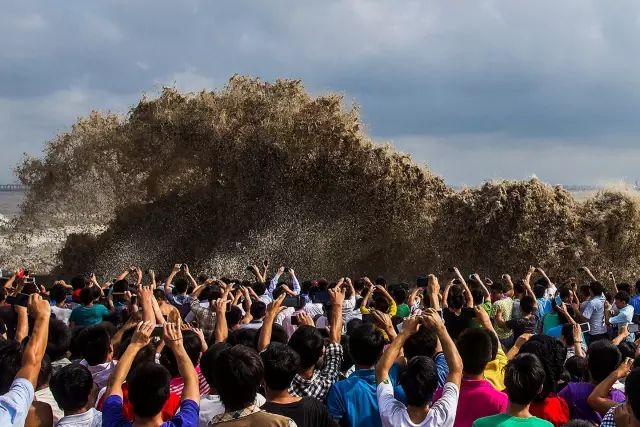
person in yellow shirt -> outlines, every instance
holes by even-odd
[[[504,369],[508,363],[508,358],[501,345],[495,330],[487,313],[480,306],[476,306],[476,319],[482,327],[491,333],[492,339],[492,343],[493,359],[486,366],[484,372],[484,378],[490,382],[499,391],[505,390],[504,377]]]

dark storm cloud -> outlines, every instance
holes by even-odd
[[[382,140],[390,140],[429,164],[453,183],[473,183],[494,177],[516,177],[536,173],[554,182],[598,182],[629,177],[624,172],[638,159],[637,137],[640,133],[640,80],[638,52],[640,45],[640,5],[634,2],[562,1],[408,1],[404,2],[334,1],[297,2],[293,1],[77,1],[52,2],[28,1],[6,3],[0,16],[0,144],[3,154],[0,181],[11,180],[9,170],[23,152],[38,153],[44,141],[66,128],[79,116],[93,109],[125,111],[144,93],[155,93],[160,86],[175,84],[184,90],[221,87],[233,73],[257,75],[265,79],[280,77],[301,78],[312,92],[339,91],[360,105],[370,132]],[[474,169],[446,167],[457,159],[467,159]],[[503,167],[528,161],[527,167]],[[565,166],[577,162],[576,171]],[[533,146],[536,162],[530,159]],[[600,167],[591,169],[597,159]]]

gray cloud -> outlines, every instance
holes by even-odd
[[[155,93],[160,86],[172,83],[185,90],[219,87],[234,73],[257,75],[265,79],[280,77],[301,78],[313,92],[338,91],[360,104],[370,133],[382,140],[389,140],[427,163],[453,183],[475,184],[490,177],[521,178],[534,173],[553,182],[592,183],[621,179],[634,179],[633,166],[640,158],[638,146],[640,99],[640,56],[640,4],[631,1],[609,2],[570,0],[561,2],[487,1],[408,1],[404,2],[360,1],[195,1],[171,2],[166,0],[85,2],[77,0],[53,3],[27,0],[5,4],[0,22],[0,181],[12,180],[10,170],[23,152],[38,154],[44,142],[94,108],[124,111],[144,93]]]

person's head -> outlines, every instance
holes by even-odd
[[[547,287],[545,285],[541,284],[535,284],[533,288],[533,292],[536,298],[538,299],[543,298],[546,292]]]
[[[165,292],[161,289],[154,289],[153,291],[153,295],[156,300],[156,301],[161,302],[166,301],[166,297]]]
[[[377,310],[387,314],[388,310],[389,312],[390,304],[386,297],[380,293],[374,293],[373,297],[373,307]]]
[[[520,303],[520,309],[523,315],[528,315],[534,313],[538,310],[537,301],[537,300],[530,295],[526,295],[521,298]]]
[[[254,320],[261,319],[263,319],[266,314],[266,304],[262,301],[254,301],[251,306],[250,311],[251,315],[252,315]]]
[[[637,282],[636,280],[635,286],[635,290],[636,294],[640,294],[640,280],[638,280]]]
[[[397,286],[392,290],[391,294],[394,300],[398,305],[406,303],[407,297],[407,292],[403,286]]]
[[[324,351],[324,340],[317,328],[308,325],[304,325],[297,328],[297,329],[292,335],[289,340],[289,345],[293,350],[297,352],[300,357],[300,364],[302,369],[308,369],[316,365]]]
[[[235,305],[231,305],[228,311],[225,312],[225,316],[227,323],[228,329],[232,329],[238,325],[242,319],[243,315],[241,309]]]
[[[198,274],[196,280],[198,284],[204,284],[209,278],[206,274],[200,273],[202,274]]]
[[[57,319],[50,319],[46,352],[48,354],[52,361],[56,361],[66,357],[70,347],[71,339],[71,332],[65,323]]]
[[[475,286],[471,288],[471,294],[473,298],[474,304],[476,306],[480,305],[484,303],[484,293],[483,289],[477,286]]]
[[[276,323],[272,325],[271,343],[275,342],[285,344],[287,344],[289,340],[289,337],[284,327]],[[257,330],[257,333],[254,340],[253,348],[258,348],[259,336],[262,330],[262,327]]]
[[[496,282],[490,285],[490,296],[492,301],[496,301],[502,299],[504,295],[504,288],[502,284],[497,282]]]
[[[183,345],[188,356],[194,366],[197,366],[199,362],[201,350],[201,344],[200,339],[196,333],[187,329],[186,331],[183,331]],[[160,362],[169,372],[172,378],[178,377],[179,375],[178,363],[173,352],[168,347],[164,347],[161,353]]]
[[[410,359],[405,370],[401,373],[399,381],[402,386],[407,398],[407,405],[421,407],[431,402],[434,393],[438,385],[438,378],[436,366],[432,358],[424,356],[417,356]]]
[[[403,348],[405,357],[409,360],[416,356],[423,356],[432,357],[435,355],[435,351],[437,344],[437,336],[434,331],[429,329],[422,325],[421,325],[416,333],[411,335],[404,343]]]
[[[91,406],[90,398],[92,393],[93,385],[93,379],[90,371],[84,366],[78,363],[73,363],[63,367],[53,375],[49,383],[50,390],[59,407],[67,414],[80,412]]]
[[[617,308],[620,309],[624,308],[629,302],[630,298],[630,294],[624,291],[620,291],[615,294],[614,298],[614,302]]]
[[[227,342],[232,345],[244,345],[250,347],[254,346],[255,338],[257,335],[257,329],[251,328],[240,328],[231,332],[228,337]]]
[[[603,295],[605,289],[603,285],[599,282],[595,281],[589,285],[590,295],[593,296],[599,296]]]
[[[56,284],[49,290],[50,300],[54,301],[57,305],[58,304],[65,301],[66,299],[66,289],[63,285],[59,284]]]
[[[286,344],[272,342],[260,355],[262,359],[264,367],[264,380],[267,388],[274,391],[280,391],[288,389],[295,376],[300,368],[300,355]]]
[[[259,282],[255,282],[252,286],[253,289],[257,296],[263,296],[265,293],[267,288],[265,283]]]
[[[618,291],[623,291],[630,295],[632,294],[631,285],[628,283],[618,283],[617,286]]]
[[[387,283],[386,279],[382,276],[378,276],[375,280],[374,284],[377,286],[380,286],[386,289],[387,285]]]
[[[621,360],[625,360],[627,358],[635,359],[635,357],[636,349],[634,344],[628,341],[622,341],[621,343],[617,345],[617,347],[621,354]]]
[[[450,308],[457,309],[461,309],[465,304],[465,300],[463,290],[460,285],[452,285],[450,288],[447,300],[447,303]]]
[[[560,288],[559,293],[559,295],[561,299],[565,304],[569,305],[571,304],[572,296],[572,292],[571,288],[565,286],[565,287]]]
[[[94,292],[93,292],[91,287],[84,287],[80,292],[80,293],[79,297],[82,304],[86,306],[86,305],[90,305],[94,300]]]
[[[545,335],[534,335],[525,343],[521,347],[519,354],[527,353],[536,355],[542,364],[545,371],[545,382],[541,393],[536,397],[536,401],[542,401],[551,393],[557,393],[557,384],[563,372],[567,351],[564,345],[558,340],[552,337]]]
[[[81,344],[81,350],[82,356],[90,366],[98,365],[109,361],[113,353],[113,349],[111,345],[111,339],[106,329],[101,326],[97,325],[95,326],[87,327],[80,333],[79,340]]]
[[[239,345],[223,351],[218,357],[217,362],[214,366],[213,373],[215,380],[216,388],[227,411],[236,411],[244,408],[252,404],[255,400],[258,388],[263,380],[264,374],[264,367],[261,358],[255,350],[245,346]]]
[[[363,323],[355,328],[350,335],[349,342],[349,349],[355,365],[366,367],[374,366],[377,361],[383,352],[385,342],[384,337],[381,331],[371,323]]]
[[[456,344],[463,363],[463,373],[471,375],[479,375],[483,373],[486,366],[492,359],[492,344],[489,334],[486,330],[478,328],[467,328],[458,337]]]
[[[171,377],[169,371],[161,365],[156,363],[146,363],[135,366],[127,378],[128,390],[128,397],[133,407],[133,410],[136,416],[142,418],[151,418],[157,415],[162,409],[169,396],[169,385]]]
[[[519,299],[520,298],[525,294],[526,290],[524,283],[522,279],[518,279],[514,284],[514,292],[515,296]]]
[[[578,296],[580,301],[584,301],[590,298],[590,286],[585,284],[580,286],[579,287],[577,293]]]
[[[565,368],[570,375],[571,381],[576,382],[580,382],[586,379],[586,360],[584,357],[576,356],[572,356],[566,360],[565,364]]]
[[[0,343],[0,394],[3,394],[9,391],[11,385],[18,371],[22,365],[22,359],[23,349],[20,343],[13,341],[4,341]]]
[[[4,303],[5,302],[7,297],[7,293],[4,287],[0,287],[0,303]]]
[[[505,369],[504,381],[508,397],[510,402],[520,405],[529,405],[541,390],[545,381],[545,371],[538,357],[529,353],[519,354],[508,363]]]
[[[86,280],[83,276],[79,275],[81,276],[76,276],[71,279],[70,284],[71,285],[73,290],[82,289],[86,286]]]
[[[216,388],[216,381],[214,371],[214,367],[217,363],[219,355],[225,350],[232,347],[231,345],[225,342],[219,342],[210,346],[207,351],[203,353],[200,362],[201,371],[207,382],[212,390],[212,395]]]
[[[590,345],[587,352],[587,368],[589,373],[590,379],[592,383],[599,383],[605,379],[609,374],[617,368],[620,363],[622,358],[619,349],[608,340],[599,340]]]
[[[180,294],[185,294],[187,291],[189,284],[187,280],[183,278],[179,278],[174,281],[174,289],[175,287],[177,293]]]
[[[631,371],[626,378],[625,383],[625,387],[626,403],[629,414],[636,423],[640,422],[640,369],[636,368]]]

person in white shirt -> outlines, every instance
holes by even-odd
[[[587,335],[588,345],[600,339],[608,339],[607,328],[605,324],[605,307],[604,286],[599,282],[592,282],[589,286],[591,298],[589,299],[582,312],[577,315],[580,322],[588,322],[590,325],[590,329]]]
[[[95,399],[95,390],[92,375],[88,368],[78,363],[73,363],[64,367],[51,378],[50,385],[51,391],[59,407],[63,409],[64,415],[57,424],[58,427],[66,426],[81,427],[100,427],[102,424],[102,414],[93,407]]]
[[[387,349],[376,365],[377,394],[381,419],[383,427],[413,427],[417,426],[440,427],[452,427],[455,420],[462,374],[462,360],[439,315],[433,308],[424,311],[421,317],[413,316],[405,319],[403,329]],[[435,330],[441,343],[449,368],[449,373],[443,389],[443,396],[431,407],[430,404],[438,383],[438,377],[436,367],[432,359],[424,356],[416,356],[409,361],[405,374],[399,379],[407,398],[407,406],[394,398],[393,387],[389,378],[389,371],[398,357],[406,339],[417,331],[421,322],[429,329]]]

